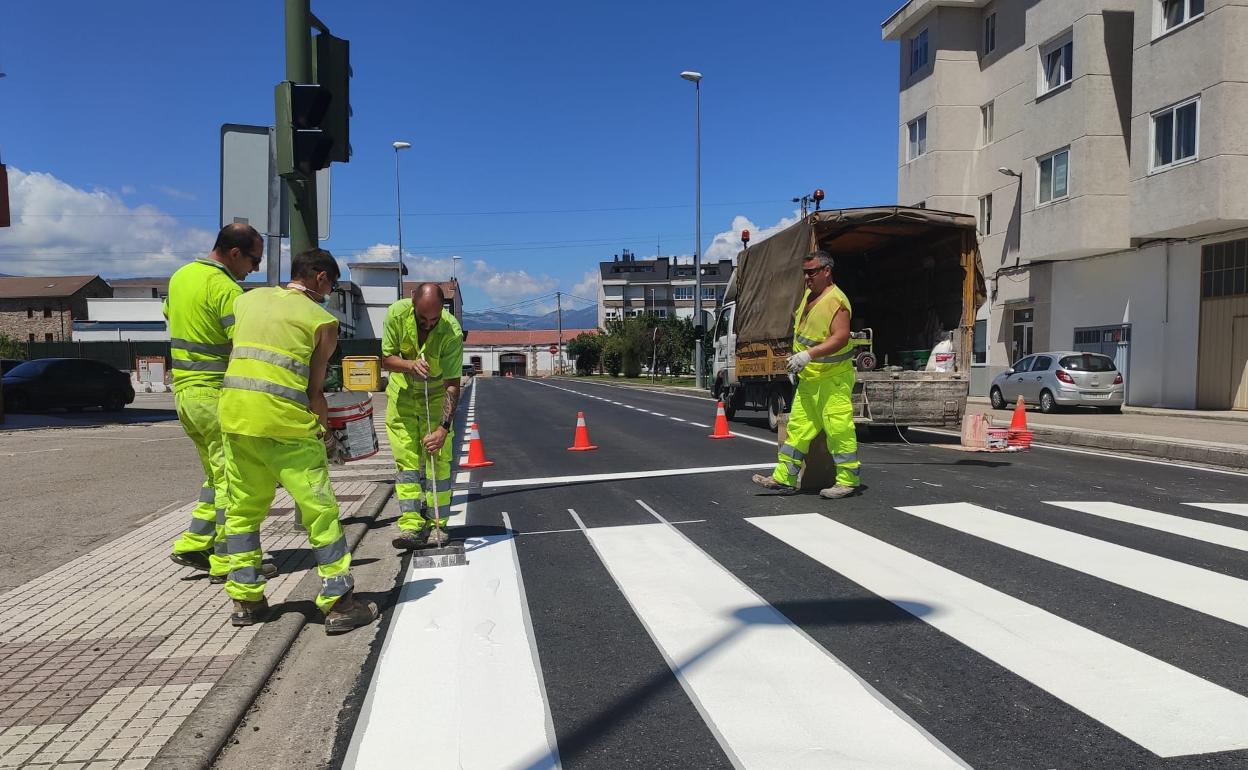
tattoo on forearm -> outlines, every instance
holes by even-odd
[[[445,394],[442,418],[443,422],[451,421],[455,413],[460,396],[460,387],[448,387]]]

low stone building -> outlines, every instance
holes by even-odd
[[[88,298],[112,298],[113,291],[109,284],[97,275],[67,276],[0,277],[0,333],[24,342],[67,341],[71,339],[74,321],[88,319],[87,302]]]

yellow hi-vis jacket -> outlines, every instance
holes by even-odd
[[[417,360],[423,355],[430,367],[428,390],[431,397],[442,395],[445,379],[458,379],[462,373],[464,332],[451,312],[443,308],[439,322],[429,333],[423,345],[419,344],[419,331],[416,321],[413,301],[409,297],[390,304],[383,323],[382,356],[398,355],[407,360]],[[410,389],[418,389],[423,394],[425,382],[413,375],[391,371],[387,388],[388,397],[397,398]]]
[[[171,345],[173,387],[175,394],[191,386],[221,387],[231,349],[234,319],[233,306],[236,299],[244,292],[225,266],[211,260],[203,259],[186,264],[174,272],[169,282],[169,292],[164,304],[164,313],[168,321]]]
[[[831,285],[817,299],[803,321],[802,315],[810,300],[810,290],[805,291],[794,315],[793,352],[798,352],[809,349],[823,342],[828,337],[832,321],[837,311],[843,309],[852,316],[852,309],[849,300],[837,286]],[[838,374],[853,373],[852,355],[852,347],[848,342],[843,348],[826,357],[813,359],[801,372],[801,380],[808,381]]]
[[[269,438],[314,438],[320,431],[318,418],[309,408],[308,388],[317,330],[323,325],[336,322],[334,316],[299,291],[280,287],[253,289],[235,302],[234,344],[225,376],[219,411],[222,432]]]

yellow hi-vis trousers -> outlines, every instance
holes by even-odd
[[[224,511],[226,498],[225,461],[222,437],[218,417],[219,389],[210,387],[188,387],[175,394],[175,408],[183,428],[196,447],[203,469],[205,479],[200,490],[199,501],[192,513],[189,527],[173,543],[172,550],[175,554],[191,552],[209,551],[210,574],[223,577],[229,570],[225,551],[224,528]]]
[[[324,443],[318,439],[275,439],[224,433],[224,442],[228,496],[224,529],[230,569],[225,591],[232,599],[255,602],[264,597],[265,580],[260,570],[262,555],[258,531],[267,515],[279,482],[290,494],[314,552],[322,585],[315,604],[327,614],[337,601],[354,587],[350,569],[351,556],[339,520],[339,510],[330,480]]]
[[[856,436],[853,418],[852,395],[855,374],[850,368],[846,374],[837,373],[814,379],[799,379],[788,422],[785,444],[779,449],[779,461],[773,472],[773,478],[780,483],[791,486],[798,486],[798,477],[811,443],[820,431],[824,431],[828,449],[836,464],[836,485],[854,487],[860,483]]]
[[[433,468],[427,468],[428,455],[421,440],[440,424],[445,395],[440,388],[429,396],[428,420],[426,415],[424,390],[419,385],[402,392],[400,397],[390,399],[387,407],[386,428],[396,465],[396,491],[400,512],[398,527],[401,531],[420,531],[434,520],[434,506],[433,481],[436,480],[437,495],[436,500],[440,526],[445,528],[452,499],[451,464],[454,448],[454,430],[450,430],[442,447],[434,456]]]

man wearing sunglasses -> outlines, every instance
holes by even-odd
[[[228,572],[223,531],[226,493],[222,437],[218,419],[218,403],[231,349],[234,330],[234,302],[243,292],[238,282],[258,268],[264,252],[260,234],[249,225],[234,223],[221,228],[210,254],[181,267],[171,276],[164,310],[171,338],[172,376],[176,410],[182,426],[195,445],[205,476],[188,528],[173,542],[171,558],[177,564],[210,573],[211,582],[224,583]],[[276,575],[275,564],[266,563],[263,568]]]
[[[754,483],[782,494],[792,494],[798,490],[799,476],[810,445],[819,432],[824,432],[828,448],[836,464],[836,481],[834,486],[821,490],[820,496],[830,499],[839,499],[854,493],[858,487],[860,463],[858,459],[852,402],[855,374],[850,337],[851,304],[845,294],[832,282],[833,259],[825,251],[814,251],[802,262],[806,290],[794,316],[793,353],[787,360],[787,368],[798,380],[787,428],[785,443],[779,451],[779,461],[771,476],[753,475]]]

